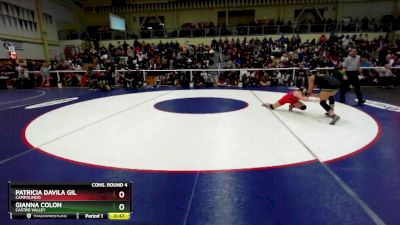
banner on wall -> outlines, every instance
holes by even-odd
[[[2,47],[8,50],[10,46],[13,46],[14,49],[18,51],[24,51],[23,44],[23,42],[14,41],[10,40],[6,40],[2,39],[0,40],[0,44],[1,46],[0,47]]]

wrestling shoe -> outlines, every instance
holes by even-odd
[[[362,99],[364,100],[358,101],[357,105],[359,106],[363,106],[366,101],[367,100]]]
[[[330,125],[335,125],[336,123],[340,118],[340,116],[334,115],[332,118],[332,122],[331,120]]]

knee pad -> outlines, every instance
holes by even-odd
[[[333,96],[330,96],[329,99],[329,104],[331,105],[335,104],[335,100]]]
[[[320,103],[320,105],[327,111],[325,112],[329,112],[331,109],[331,108],[326,102],[326,100],[321,100]]]
[[[306,105],[304,105],[300,107],[301,110],[305,110],[307,108]]]

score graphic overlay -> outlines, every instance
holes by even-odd
[[[129,220],[132,208],[131,203],[131,182],[88,183],[70,184],[51,184],[21,183],[9,182],[9,213],[11,219],[100,219],[123,220]]]

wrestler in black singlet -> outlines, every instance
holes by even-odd
[[[324,75],[320,76],[316,75],[314,75],[314,84],[324,91],[334,91],[338,89],[339,89],[341,84],[339,80],[333,77]]]
[[[326,99],[322,100],[321,98],[320,103],[320,104],[326,111],[326,115],[332,118],[332,120],[330,124],[333,125],[340,119],[340,116],[336,115],[334,112],[334,105],[335,101],[334,96],[335,95],[337,90],[340,88],[341,84],[339,80],[333,77],[324,75],[318,76],[320,75],[313,75],[314,77],[314,85],[320,88],[321,92],[325,92],[330,93],[329,100],[329,105],[327,104]]]

